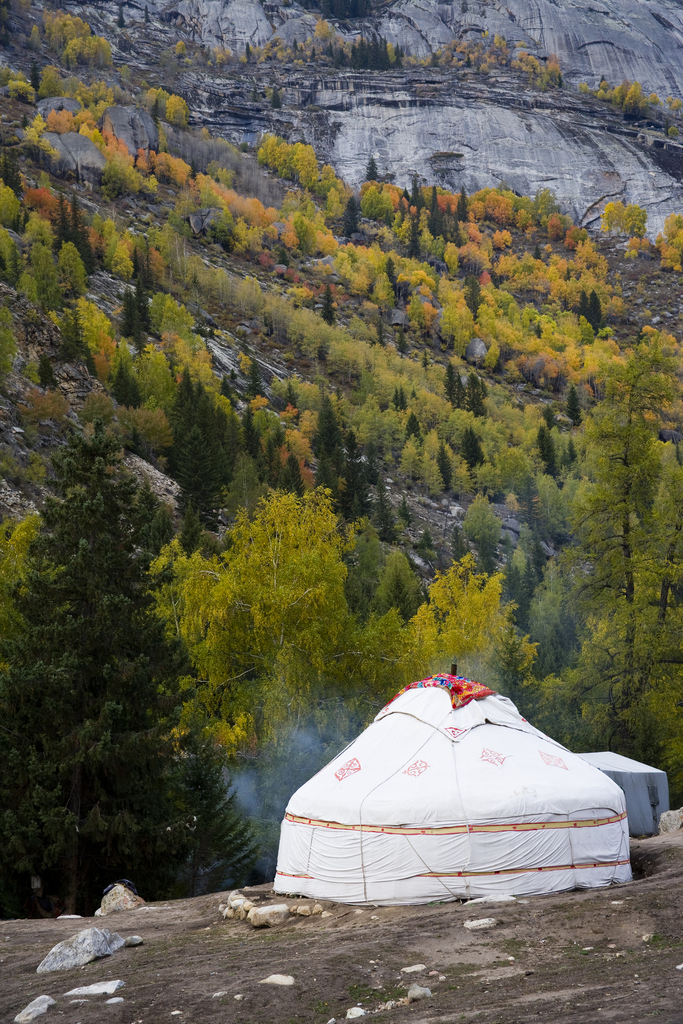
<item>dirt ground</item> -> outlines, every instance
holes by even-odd
[[[40,1020],[46,1023],[61,1015],[74,1024],[186,1024],[325,1024],[346,1019],[347,1010],[358,1003],[370,1013],[384,1002],[403,997],[412,982],[431,988],[432,998],[372,1014],[382,1024],[476,1021],[501,1024],[589,1022],[593,1021],[683,1023],[683,942],[683,833],[631,842],[635,881],[601,890],[534,897],[507,904],[448,904],[411,907],[358,908],[324,903],[333,916],[293,917],[278,928],[254,930],[248,922],[224,921],[217,907],[227,894],[157,904],[101,919],[0,921],[0,1022],[8,1022],[35,997],[44,993],[57,1001]],[[52,946],[74,932],[93,925],[144,938],[144,945],[121,949],[112,956],[76,969],[37,976],[36,967]],[[122,978],[124,1002],[107,1006],[103,995],[75,1005],[64,994],[73,987]],[[284,901],[266,885],[243,891],[258,905]],[[466,931],[463,921],[494,916],[497,925],[489,931]],[[274,973],[294,976],[291,988],[258,984]],[[423,963],[424,970],[405,975],[400,968]],[[287,898],[288,905],[314,902]]]

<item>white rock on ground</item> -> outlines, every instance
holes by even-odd
[[[282,923],[289,920],[290,915],[289,908],[284,904],[261,907],[254,907],[249,911],[248,919],[254,928],[265,927],[271,927]]]
[[[356,1006],[349,1009],[346,1014],[346,1019],[352,1019],[360,1017],[366,1015],[366,1011],[360,1007]]]
[[[401,968],[401,973],[416,973],[425,970],[426,966],[425,964],[416,964],[408,967]]]
[[[273,974],[259,982],[261,984],[268,984],[280,986],[290,986],[294,985],[294,979],[292,976],[279,974]]]
[[[302,905],[297,908],[297,915],[299,916],[310,917],[312,913],[310,906]]]
[[[142,937],[138,935],[133,935],[127,937],[124,942],[124,947],[134,947],[142,945],[144,941]]]
[[[116,1004],[123,1003],[124,1001],[123,997],[113,997],[106,1000],[105,999],[105,1004]]]
[[[675,832],[679,830],[683,827],[683,808],[676,810],[670,810],[662,813],[659,822],[659,835]]]
[[[485,918],[479,919],[465,921],[463,926],[469,930],[483,930],[491,928],[497,924],[496,919],[490,918]]]
[[[71,996],[112,995],[121,988],[125,986],[125,982],[121,980],[110,980],[72,989],[65,993],[66,997]]]
[[[37,968],[37,973],[45,973],[84,965],[96,959],[110,955],[124,945],[124,939],[116,933],[110,933],[107,929],[89,928],[81,931],[53,947]]]
[[[49,996],[45,995],[41,995],[35,999],[30,1003],[14,1018],[15,1024],[27,1024],[46,1012],[49,1007],[55,1005],[56,1001]]]
[[[219,998],[227,995],[228,994],[227,990],[221,990],[212,994],[212,998]]]
[[[491,895],[487,896],[481,897],[468,901],[468,905],[486,903],[494,903],[517,902],[516,897],[509,895]]]
[[[418,1001],[425,998],[431,997],[432,994],[429,988],[420,986],[416,984],[410,986],[407,994],[408,1002],[410,1003]]]

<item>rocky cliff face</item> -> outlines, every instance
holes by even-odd
[[[182,89],[197,119],[237,141],[255,141],[261,131],[275,131],[292,141],[305,140],[353,185],[361,181],[370,155],[402,185],[414,175],[468,191],[505,182],[521,194],[551,187],[575,219],[586,224],[598,217],[604,202],[615,197],[648,208],[650,233],[658,231],[669,212],[683,210],[683,145],[664,134],[666,108],[653,108],[652,118],[633,124],[608,104],[580,95],[577,86],[584,81],[594,88],[603,74],[613,86],[626,78],[640,81],[647,92],[683,97],[683,0],[507,0],[456,0],[451,4],[427,0],[396,0],[365,21],[332,23],[343,38],[380,34],[409,53],[426,56],[454,39],[480,41],[483,33],[504,35],[512,49],[517,42],[540,59],[557,52],[566,88],[542,93],[530,87],[524,76],[495,66],[489,75],[468,73],[466,69],[419,67],[388,73],[337,71],[317,65],[250,64],[242,73],[192,69],[183,74]],[[275,35],[289,43],[312,37],[317,15],[288,0],[181,0],[176,4],[147,0],[153,22],[186,37],[243,52],[246,43],[262,45]],[[262,89],[275,82],[284,90],[282,111],[249,100],[254,83]],[[103,9],[87,3],[84,9],[97,20]],[[150,59],[139,40],[141,62]]]
[[[501,34],[512,44],[519,42],[535,54],[557,53],[564,73],[570,82],[596,84],[603,73],[613,85],[629,77],[664,96],[683,93],[683,4],[677,0],[508,0],[504,5],[496,0],[456,0],[450,4],[431,0],[397,0],[370,19],[350,25],[334,23],[343,36],[378,33],[392,43],[401,45],[407,53],[426,57],[455,38],[481,39],[482,33]],[[288,41],[310,37],[316,24],[313,15],[294,2],[246,0],[182,0],[174,7],[166,3],[150,4],[169,17],[174,14],[204,42],[242,49],[247,41],[252,45],[262,45],[275,34]]]
[[[276,112],[248,102],[247,94],[230,88],[221,96],[210,87],[194,95],[205,104],[204,118],[215,128],[237,138],[254,136],[258,131],[273,131],[292,140],[300,138],[308,142],[350,183],[361,183],[369,157],[374,154],[380,173],[393,173],[397,182],[408,185],[413,174],[452,188],[465,187],[468,192],[505,183],[519,193],[533,195],[538,189],[552,188],[578,223],[589,224],[598,217],[606,200],[619,198],[648,208],[650,231],[659,231],[667,214],[683,209],[683,147],[652,126],[627,122],[608,105],[569,92],[539,93],[527,87],[524,80],[508,73],[483,79],[441,70],[421,69],[400,73],[340,72],[321,75],[292,68],[281,77],[285,106]]]

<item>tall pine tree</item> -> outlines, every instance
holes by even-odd
[[[2,781],[1,857],[7,870],[43,873],[51,889],[64,895],[69,913],[91,911],[103,884],[123,873],[148,882],[182,850],[183,837],[169,793],[169,780],[175,761],[172,734],[177,676],[186,667],[179,651],[166,638],[163,623],[155,612],[147,556],[139,544],[135,480],[120,472],[119,441],[97,420],[92,438],[73,434],[65,448],[54,457],[57,497],[46,498],[42,531],[31,546],[25,577],[15,599],[24,624],[17,638],[2,642],[0,686]]]

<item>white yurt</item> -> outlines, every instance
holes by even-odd
[[[445,673],[409,685],[384,707],[363,734],[291,796],[282,825],[274,891],[347,903],[414,904],[490,895],[518,895],[597,887],[630,880],[629,838],[624,793],[610,778],[530,725],[510,700],[473,681]]]

